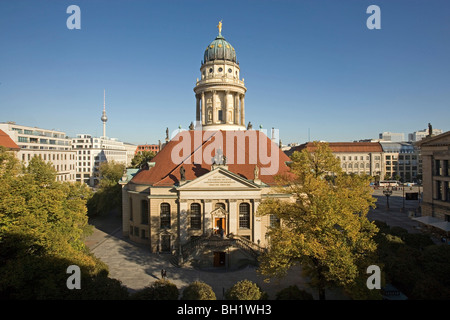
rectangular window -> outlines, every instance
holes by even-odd
[[[272,214],[271,216],[270,214],[270,227],[271,227],[275,228],[280,226],[280,219],[276,217],[278,216]]]
[[[201,228],[201,205],[197,203],[192,203],[190,209],[190,228],[193,229],[200,230]]]
[[[442,169],[440,164],[441,164],[440,160],[435,160],[435,175],[441,175],[442,173]]]
[[[248,229],[250,228],[250,205],[247,203],[241,203],[239,207],[239,228],[243,228]]]
[[[160,228],[165,229],[170,229],[171,227],[170,207],[171,206],[167,203],[162,203],[160,207]]]
[[[133,221],[133,203],[132,198],[129,199],[130,207],[129,205],[130,211],[130,221]]]
[[[450,176],[449,160],[444,160],[444,163],[443,174],[447,176]]]
[[[142,200],[141,203],[141,224],[148,224],[148,215],[149,217],[148,210],[149,206],[148,205],[148,201],[146,200]]]

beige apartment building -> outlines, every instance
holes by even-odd
[[[0,123],[0,129],[4,131],[21,149],[15,154],[19,160],[23,161],[26,166],[34,156],[38,156],[43,160],[51,163],[57,173],[56,181],[75,181],[76,165],[76,152],[72,150],[71,139],[66,136],[65,132],[34,127],[19,125],[14,122],[7,122],[5,123]]]
[[[384,162],[384,156],[382,147],[379,142],[329,142],[328,144],[334,155],[340,160],[342,169],[345,173],[364,174],[374,176],[378,176],[382,179],[385,173]],[[310,152],[315,152],[315,147],[313,142],[309,142],[294,147],[285,152],[289,156],[291,156],[293,152],[298,151],[300,152],[305,149]]]

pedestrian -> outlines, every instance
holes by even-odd
[[[163,279],[164,281],[165,275],[165,270],[163,269],[161,269],[161,279]]]
[[[166,271],[164,268],[163,273],[163,278],[166,279],[167,277]]]

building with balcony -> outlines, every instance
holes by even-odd
[[[113,138],[101,137],[94,137],[88,134],[77,134],[77,138],[72,138],[72,147],[76,154],[76,181],[84,182],[92,187],[96,187],[100,181],[99,168],[102,162],[109,161],[113,161],[127,165],[129,158],[129,154],[134,155],[134,148],[128,149],[127,148],[124,143]]]
[[[19,125],[13,122],[0,123],[0,129],[4,131],[21,149],[15,155],[27,166],[29,162],[34,156],[38,156],[43,160],[51,163],[57,174],[56,181],[75,181],[76,163],[76,153],[72,150],[71,141],[66,135],[65,132],[21,125]]]

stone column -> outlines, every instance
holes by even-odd
[[[132,200],[128,194],[126,185],[122,185],[122,213],[123,211],[122,218],[122,234],[127,237],[129,236],[130,222],[130,208],[132,208],[130,201],[133,201]]]
[[[201,112],[202,122],[202,126],[206,125],[206,119],[205,112],[206,114],[205,99],[205,95],[203,91],[201,94]]]
[[[253,242],[255,243],[259,243],[263,242],[262,227],[261,229],[262,225],[261,221],[262,217],[256,215],[258,207],[260,203],[260,201],[258,200],[254,200],[253,203],[253,210],[252,214],[254,223],[253,224]]]
[[[204,200],[203,207],[203,226],[204,230],[203,233],[205,234],[209,234],[212,232],[213,224],[211,214],[212,208],[212,204],[211,200]]]
[[[188,208],[187,201],[185,200],[179,200],[179,214],[178,212],[179,218],[179,227],[178,225],[179,231],[179,243],[182,244],[186,243],[188,240],[188,235],[187,231],[188,225]]]
[[[196,95],[196,120],[197,122],[200,121],[200,99],[198,95]]]
[[[239,106],[238,95],[236,92],[233,96],[234,100],[234,105],[233,103],[234,109],[234,124],[238,125],[239,123]]]
[[[215,124],[216,122],[216,118],[215,101],[215,97],[216,91],[212,91],[212,123]]]
[[[439,182],[437,180],[433,180],[433,199],[439,199]]]
[[[225,97],[224,95],[225,112],[225,123],[229,123],[228,117],[228,113],[230,109],[229,104],[229,100],[228,98],[229,92],[227,89],[224,93]]]
[[[441,183],[442,193],[441,198],[442,196],[442,201],[447,201],[448,199],[447,200],[448,185],[447,181],[442,181]]]
[[[240,114],[241,118],[241,125],[245,125],[245,103],[244,105],[245,96],[243,95],[241,95],[241,116]]]
[[[237,234],[238,228],[238,218],[237,201],[235,200],[229,200],[229,208],[228,213],[229,211],[228,218],[228,224],[229,228],[228,233],[232,233],[235,235]]]

